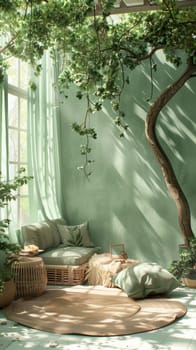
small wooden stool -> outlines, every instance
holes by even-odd
[[[16,297],[39,296],[43,293],[46,288],[47,282],[47,273],[43,261],[41,257],[20,257],[19,260],[14,263],[12,267],[13,278],[15,282],[16,286]]]

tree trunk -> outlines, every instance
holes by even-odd
[[[147,115],[145,127],[146,135],[148,141],[160,165],[165,183],[171,196],[175,202],[177,208],[179,225],[184,238],[184,242],[188,247],[190,238],[194,237],[191,226],[191,219],[190,208],[187,199],[180,186],[177,179],[171,163],[159,142],[156,133],[156,123],[160,112],[163,108],[188,80],[193,74],[196,70],[196,66],[192,64],[192,60],[188,66],[185,72],[172,84],[164,90],[164,91],[156,100],[152,105]]]

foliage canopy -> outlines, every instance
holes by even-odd
[[[160,11],[133,13],[119,17],[110,16],[110,11],[116,0],[109,0],[101,1],[102,7],[102,15],[96,16],[94,0],[78,0],[74,1],[66,0],[15,0],[13,1],[0,1],[0,14],[1,28],[0,33],[1,37],[6,36],[5,44],[0,50],[0,75],[2,76],[10,55],[14,55],[32,64],[38,74],[41,68],[39,61],[46,49],[51,49],[54,55],[58,53],[61,58],[61,66],[59,80],[62,89],[69,87],[70,83],[74,82],[78,87],[77,97],[81,99],[84,95],[87,99],[87,113],[81,125],[73,124],[73,128],[82,135],[96,138],[96,132],[87,127],[87,114],[101,110],[104,99],[111,99],[113,108],[116,114],[115,123],[126,130],[128,126],[123,120],[124,112],[120,107],[120,98],[125,85],[129,83],[129,77],[125,72],[125,67],[132,70],[144,60],[150,59],[152,71],[158,68],[153,61],[153,54],[158,50],[162,49],[165,53],[168,60],[178,66],[181,62],[180,53],[182,49],[190,57],[195,60],[196,44],[196,11],[194,7],[182,9],[176,7],[174,0],[164,0],[160,2]],[[85,147],[87,154],[89,147]]]

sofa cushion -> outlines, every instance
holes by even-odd
[[[47,265],[79,265],[83,264],[88,261],[91,256],[95,253],[99,251],[99,247],[90,248],[82,247],[58,247],[58,248],[47,251],[40,254],[40,255],[43,259],[44,263]]]
[[[71,246],[90,247],[94,247],[94,245],[92,241],[90,240],[89,236],[88,223],[83,223],[83,224],[71,226],[63,225],[58,225],[59,230],[63,246],[67,247]]]
[[[44,250],[53,248],[59,245],[61,241],[60,238],[60,234],[58,228],[58,223],[65,223],[64,219],[56,219],[52,220],[44,221],[43,222],[31,224],[24,226],[21,227],[21,229],[23,244],[26,245],[33,244],[39,247],[39,249]]]
[[[114,285],[122,289],[129,296],[136,299],[140,298],[144,298],[149,295],[154,295],[159,294],[168,293],[179,286],[179,283],[173,275],[168,271],[159,265],[155,263],[141,263],[129,267],[119,272],[117,275],[113,277],[113,281]]]
[[[61,242],[60,232],[59,231],[58,224],[64,225],[66,224],[65,220],[61,218],[56,218],[58,219],[49,220],[47,221],[49,224],[52,230],[53,236],[53,244],[52,248],[53,248],[59,245]]]

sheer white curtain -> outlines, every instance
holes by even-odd
[[[56,85],[58,74],[58,64],[50,57],[50,53],[46,52],[42,60],[42,69],[41,73],[38,77],[32,76],[31,87],[29,90],[28,105],[28,152],[29,174],[34,177],[30,185],[30,220],[35,221],[48,218],[49,219],[66,216],[62,213],[63,201],[61,187],[60,144],[59,133],[60,135],[60,121],[59,94]]]

